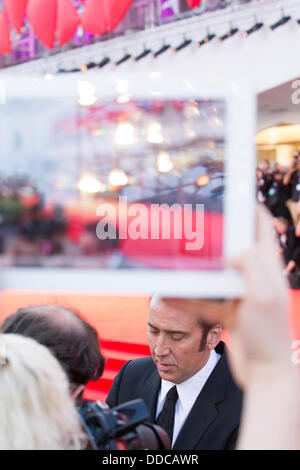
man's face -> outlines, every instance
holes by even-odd
[[[191,377],[203,367],[208,359],[210,351],[206,348],[202,351],[199,350],[203,332],[197,321],[196,315],[190,312],[176,310],[168,308],[164,303],[160,303],[159,306],[155,305],[150,310],[148,321],[148,339],[152,357],[159,373],[160,377],[176,384],[179,384]]]
[[[282,179],[282,174],[281,173],[278,173],[274,174],[274,179],[277,181],[281,181]]]
[[[274,225],[274,226],[276,230],[279,235],[284,235],[286,233],[287,229],[287,225],[284,223],[276,219],[275,218]]]

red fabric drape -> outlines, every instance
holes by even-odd
[[[190,8],[194,8],[198,6],[200,5],[198,4],[200,4],[202,0],[187,0],[187,2]]]
[[[131,5],[133,0],[87,0],[85,9],[82,18],[83,29],[91,34],[104,34],[105,32],[114,30],[125,16]]]
[[[0,54],[6,54],[10,53],[12,49],[11,44],[10,36],[10,32],[7,13],[4,9],[0,14]]]
[[[7,14],[10,21],[13,27],[16,31],[18,33],[20,33],[22,28],[24,24],[24,19],[28,2],[28,0],[4,0],[4,3]]]
[[[29,0],[27,11],[29,21],[38,39],[48,48],[52,49],[54,47],[56,31],[59,46],[61,46],[71,39],[80,23],[80,18],[77,10],[70,0]]]
[[[28,19],[33,29],[35,34],[42,43],[48,48],[52,49],[54,46],[56,25],[57,13],[57,0],[30,0],[28,6],[27,11]]]
[[[85,8],[82,17],[82,23],[83,29],[87,32],[91,34],[103,34],[107,31],[106,20],[104,15],[103,4],[103,0],[87,0]]]
[[[81,21],[77,10],[70,0],[58,0],[57,25],[57,35],[58,45],[61,46],[71,40],[76,31],[76,30],[79,25]]]
[[[105,15],[107,23],[107,27],[108,31],[113,31],[123,19],[128,11],[131,5],[133,0],[103,0],[104,10]]]

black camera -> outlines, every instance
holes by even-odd
[[[114,408],[109,409],[104,403],[85,401],[78,409],[82,422],[83,427],[89,439],[89,448],[95,450],[161,450],[170,449],[171,445],[167,433],[160,427],[148,422],[149,418],[149,413],[147,407],[141,399],[131,401],[127,402]]]

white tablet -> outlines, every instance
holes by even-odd
[[[3,79],[1,83],[0,128],[0,260],[2,268],[2,287],[8,288],[95,291],[123,293],[153,293],[174,297],[229,297],[243,295],[243,281],[237,273],[225,268],[224,260],[242,252],[251,246],[254,236],[255,178],[255,99],[250,87],[243,83],[225,83],[221,80],[205,79],[195,71],[170,69],[167,73],[158,71],[135,74],[114,72],[75,74],[71,76],[22,77]]]

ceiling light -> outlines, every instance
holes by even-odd
[[[167,173],[173,170],[174,166],[169,154],[166,152],[160,152],[157,159],[157,168],[160,173]]]
[[[150,143],[155,144],[159,144],[163,142],[164,140],[163,136],[161,132],[162,128],[161,124],[158,122],[152,122],[149,126],[147,130],[147,141]]]
[[[122,123],[117,126],[115,133],[115,142],[119,145],[129,145],[133,144],[134,140],[134,132],[135,130],[133,125],[129,123]]]
[[[95,94],[96,90],[95,86],[91,83],[87,81],[78,81],[77,84],[77,89],[79,94],[79,98],[78,102],[83,106],[89,106],[95,104],[97,100],[97,98]]]
[[[104,185],[95,177],[90,175],[86,175],[81,178],[78,183],[78,188],[80,192],[90,194],[94,194],[100,192],[104,190]]]
[[[117,103],[121,104],[128,103],[130,100],[130,96],[126,94],[122,95],[120,95],[117,99]]]
[[[128,177],[124,171],[120,169],[115,169],[111,171],[108,178],[109,182],[112,186],[125,186],[128,182]]]
[[[201,175],[197,177],[196,184],[199,187],[203,187],[207,185],[210,181],[210,177],[207,175]]]

